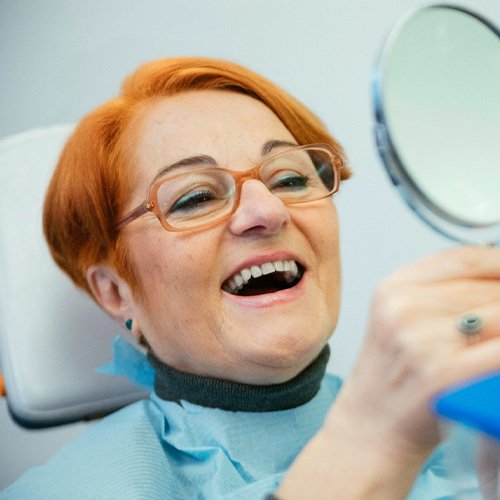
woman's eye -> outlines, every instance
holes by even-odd
[[[168,212],[171,213],[178,211],[183,211],[194,210],[198,208],[202,205],[210,202],[215,199],[213,192],[206,190],[201,191],[191,192],[179,198],[172,206]]]
[[[293,174],[289,174],[280,177],[272,182],[270,186],[270,190],[292,190],[301,189],[307,187],[309,182],[309,177],[306,175]]]

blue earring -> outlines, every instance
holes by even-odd
[[[126,319],[125,325],[128,330],[131,330],[132,328],[132,319],[128,319],[127,321]]]

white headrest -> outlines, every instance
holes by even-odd
[[[52,261],[42,234],[42,209],[45,192],[62,147],[74,125],[60,125],[26,132],[0,140],[0,324],[2,365],[7,388],[9,408],[17,421],[26,426],[43,426],[81,419],[93,414],[111,411],[145,394],[122,379],[95,373],[94,369],[111,359],[111,342],[121,328],[104,314],[85,294],[77,290]]]

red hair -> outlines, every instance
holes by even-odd
[[[115,227],[133,190],[127,182],[127,173],[132,166],[132,156],[127,149],[127,143],[124,139],[125,132],[141,105],[154,99],[194,90],[225,90],[243,93],[261,101],[277,115],[299,144],[329,143],[345,161],[343,150],[316,116],[297,100],[265,78],[241,66],[229,62],[205,58],[169,58],[155,61],[142,65],[124,81],[119,96],[110,100],[83,118],[65,145],[47,191],[44,208],[43,222],[44,232],[52,255],[57,264],[68,274],[75,284],[91,294],[85,277],[89,266],[98,263],[109,263],[134,288],[139,283],[132,264],[128,258],[126,246]],[[349,177],[349,170],[344,168],[343,178]]]

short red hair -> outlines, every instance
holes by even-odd
[[[208,58],[169,58],[155,61],[142,65],[123,82],[120,95],[110,100],[83,118],[65,145],[47,191],[44,208],[43,222],[44,232],[52,255],[57,264],[68,274],[75,284],[91,294],[86,277],[89,266],[98,263],[109,263],[134,288],[139,284],[133,267],[128,258],[126,246],[115,227],[121,216],[132,190],[127,181],[127,172],[132,160],[124,139],[125,131],[141,105],[153,99],[195,90],[225,90],[243,93],[261,101],[277,115],[299,144],[329,143],[345,161],[343,150],[316,116],[297,100],[265,78],[237,64]],[[349,171],[344,168],[343,178],[349,177]]]

